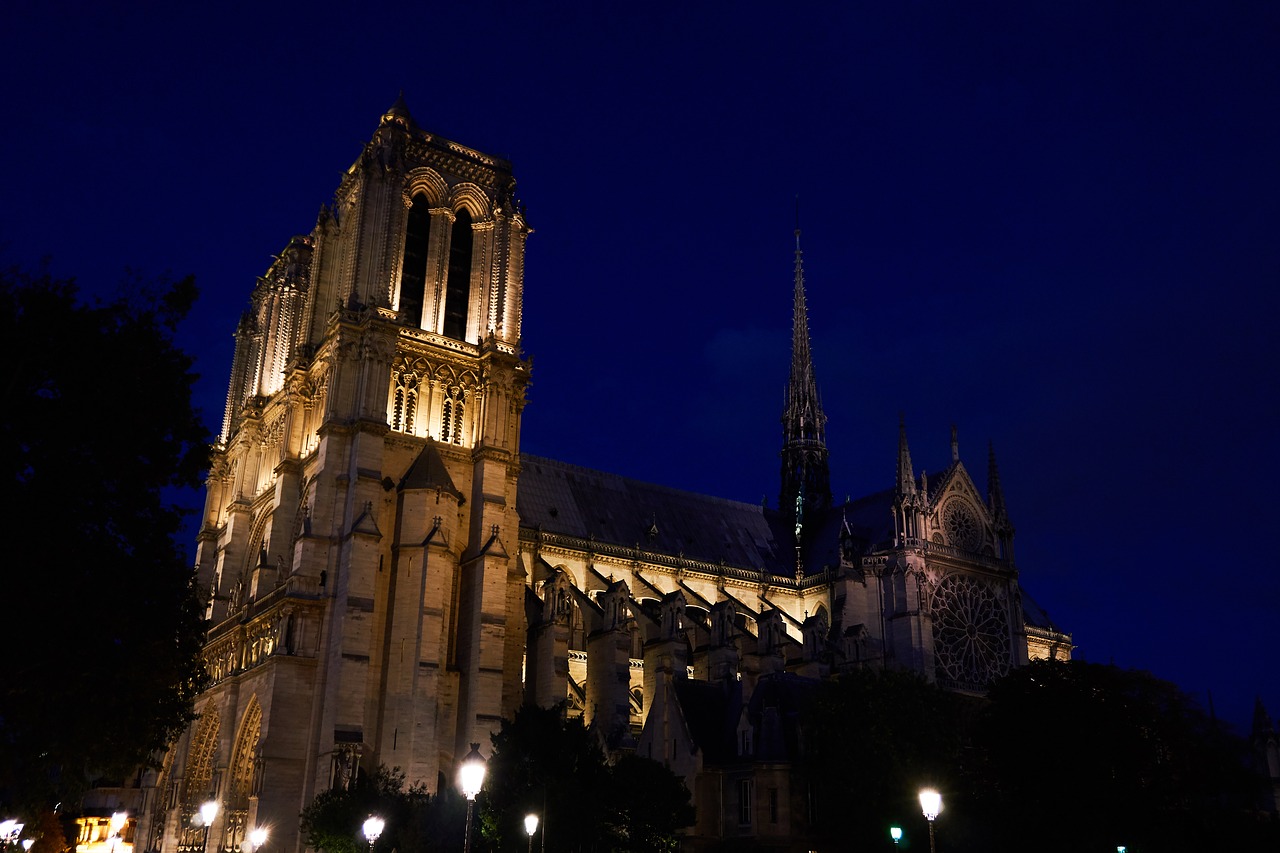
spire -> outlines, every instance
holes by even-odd
[[[1268,735],[1273,733],[1272,724],[1262,700],[1260,696],[1255,696],[1255,704],[1252,728],[1252,736],[1257,737],[1263,735]]]
[[[1007,514],[1005,502],[999,478],[999,473],[993,443],[989,443],[988,499],[993,516],[998,520],[1003,519]]]
[[[958,438],[958,431],[956,425],[952,423],[951,428],[951,453],[953,463],[959,461]]]
[[[898,453],[897,491],[899,495],[908,495],[916,493],[916,487],[907,438],[904,416],[900,414]]]
[[[795,233],[792,361],[782,417],[783,435],[780,509],[794,515],[792,519],[799,533],[805,511],[829,508],[831,501],[825,432],[826,418],[821,408],[811,356],[797,206],[797,226]]]
[[[412,126],[413,120],[404,99],[402,89],[395,102],[383,115],[381,120],[381,124],[396,123],[406,128]]]

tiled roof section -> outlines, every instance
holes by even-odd
[[[644,551],[755,570],[765,568],[776,574],[791,574],[786,547],[777,546],[786,540],[786,526],[775,512],[759,506],[669,488],[527,454],[522,456],[517,504],[522,526],[628,548],[639,546]]]
[[[892,541],[893,534],[892,519],[893,490],[890,489],[850,501],[830,509],[817,521],[817,531],[812,540],[805,568],[807,573],[818,573],[825,567],[839,565],[839,551],[841,535],[846,521],[854,540],[854,545],[860,553],[884,546]]]
[[[736,756],[735,733],[742,706],[740,684],[734,684],[727,691],[725,686],[691,679],[674,679],[672,684],[693,741],[709,763],[721,763],[734,760]]]
[[[1022,606],[1024,621],[1027,625],[1038,628],[1059,633],[1066,633],[1053,622],[1046,611],[1034,600],[1024,587],[1021,587],[1022,599]]]
[[[463,497],[456,488],[439,453],[434,441],[429,439],[398,485],[400,489],[442,489],[457,496]]]

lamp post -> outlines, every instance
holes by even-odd
[[[385,821],[379,817],[371,815],[364,822],[362,828],[363,833],[368,842],[370,853],[373,851],[374,844],[385,828]]]
[[[903,836],[903,831],[901,827],[897,826],[891,826],[889,832],[895,846],[895,849],[898,849],[900,840]]]
[[[922,789],[919,794],[919,799],[923,814],[929,823],[930,841],[930,853],[936,853],[936,847],[934,829],[934,822],[942,808],[942,801],[940,793],[932,789]]]
[[[219,803],[215,800],[211,799],[203,803],[200,807],[200,815],[204,828],[204,847],[205,853],[208,853],[208,844],[211,826],[219,811]]]
[[[260,847],[264,845],[268,836],[268,830],[263,827],[258,827],[251,830],[248,834],[248,840],[251,846],[253,853],[257,853]]]
[[[14,819],[6,819],[0,823],[0,843],[7,847],[11,843],[15,843],[21,834],[25,825]]]
[[[466,829],[464,845],[464,853],[470,853],[471,847],[471,827],[474,802],[483,785],[486,769],[486,761],[479,752],[479,743],[472,743],[470,752],[464,757],[460,765],[458,778],[459,786],[467,799]]]
[[[532,843],[533,837],[538,827],[539,819],[537,815],[530,813],[525,816],[524,821],[525,828],[529,841],[529,853],[532,853]]]

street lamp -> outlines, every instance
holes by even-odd
[[[538,827],[539,819],[537,815],[530,813],[525,816],[524,821],[525,829],[529,839],[529,853],[532,853],[532,843],[533,837]]]
[[[252,849],[253,853],[257,853],[258,849],[264,845],[268,836],[268,830],[263,827],[256,827],[248,833],[248,839]]]
[[[210,828],[218,813],[219,809],[219,803],[215,800],[210,799],[200,806],[200,815],[204,828],[204,849],[207,853]]]
[[[464,853],[470,853],[471,847],[471,827],[474,801],[481,789],[484,781],[486,769],[486,763],[479,751],[479,743],[472,743],[470,752],[463,758],[459,768],[459,786],[467,799],[466,830],[464,846]]]
[[[14,819],[6,819],[0,823],[0,842],[6,845],[16,841],[24,828],[24,824]]]
[[[930,841],[930,853],[936,853],[936,847],[934,831],[934,822],[943,807],[940,793],[932,789],[922,789],[919,794],[919,799],[923,814],[929,823]]]
[[[903,831],[901,827],[897,826],[891,826],[889,832],[895,846],[896,850],[903,835]]]
[[[372,815],[365,820],[362,827],[363,833],[368,842],[370,853],[372,853],[374,845],[377,839],[382,833],[385,827],[385,821],[379,817]]]
[[[119,843],[122,830],[128,818],[127,812],[117,811],[112,814],[108,826],[109,849],[110,853],[114,853]]]

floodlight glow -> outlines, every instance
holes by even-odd
[[[208,800],[200,806],[200,813],[204,827],[211,826],[219,811],[219,803],[214,800]]]
[[[385,822],[382,818],[371,815],[363,824],[363,833],[371,846],[382,833],[385,827]]]

